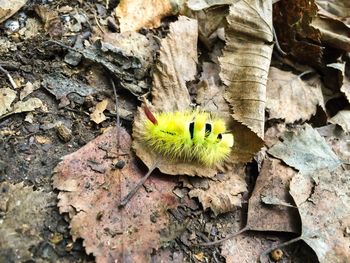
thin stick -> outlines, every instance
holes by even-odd
[[[298,236],[300,237],[297,237],[288,241],[281,243],[270,248],[261,253],[259,259],[261,263],[264,255],[265,256],[274,250],[278,248],[281,248],[289,245],[298,241],[302,239],[302,236]]]
[[[7,70],[5,70],[0,64],[0,70],[6,75],[9,80],[11,84],[14,89],[17,89],[17,86],[12,77]]]
[[[120,118],[118,109],[119,107],[119,103],[116,90],[115,84],[113,80],[114,79],[110,79],[114,94],[115,100],[115,108],[117,120],[117,149],[119,149],[120,144],[119,127],[121,127],[120,122]]]
[[[239,231],[229,235],[226,237],[222,239],[211,242],[200,243],[194,246],[206,246],[204,247],[211,246],[215,246],[234,237],[241,234],[246,231],[250,230],[248,226],[246,226],[240,230]]]
[[[141,186],[143,186],[143,185],[151,174],[157,167],[159,162],[160,161],[156,160],[153,165],[152,165],[147,173],[137,184],[122,200],[118,206],[118,208],[123,208],[131,199],[134,196]]]
[[[282,49],[280,45],[279,44],[279,43],[276,32],[274,26],[273,29],[273,36],[275,40],[276,47],[279,53],[283,56],[287,56],[288,54],[284,51]]]

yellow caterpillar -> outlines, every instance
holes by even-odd
[[[211,166],[222,162],[229,157],[234,141],[233,135],[226,130],[226,126],[223,120],[211,116],[209,113],[196,110],[157,113],[153,114],[145,105],[144,110],[147,117],[144,122],[143,137],[144,142],[151,150],[168,157],[185,161],[196,161],[206,166]]]

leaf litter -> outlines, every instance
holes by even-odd
[[[178,206],[178,202],[172,191],[176,184],[176,177],[155,176],[146,184],[153,191],[140,190],[130,202],[121,210],[117,208],[120,198],[124,196],[143,175],[143,171],[138,168],[134,159],[130,155],[131,138],[124,129],[113,128],[97,138],[73,154],[66,156],[62,162],[56,167],[53,179],[53,186],[60,191],[58,206],[61,213],[68,213],[71,219],[70,226],[73,239],[82,238],[87,253],[92,253],[95,257],[97,262],[117,261],[126,262],[149,262],[151,255],[152,249],[158,249],[161,245],[162,229],[167,229],[170,222],[167,213],[167,209]],[[125,167],[120,170],[113,167],[113,163],[121,160],[125,163]],[[117,147],[116,133],[120,135],[120,148]]]
[[[332,262],[349,259],[347,248],[349,225],[347,200],[349,147],[347,120],[348,100],[348,58],[345,54],[348,50],[348,16],[343,2],[305,1],[286,2],[250,1],[189,1],[185,7],[180,3],[161,2],[152,1],[150,16],[131,12],[120,13],[120,9],[130,10],[140,7],[140,1],[122,1],[115,11],[119,20],[115,25],[109,16],[106,21],[98,16],[111,10],[111,3],[96,6],[98,12],[95,21],[82,16],[79,9],[73,14],[71,7],[43,8],[39,14],[45,23],[45,32],[57,39],[67,32],[72,33],[94,26],[91,38],[83,38],[73,49],[60,42],[51,41],[78,55],[78,59],[64,68],[64,76],[71,76],[88,63],[106,70],[118,85],[118,98],[125,90],[135,97],[150,91],[151,102],[147,102],[152,111],[170,111],[189,108],[195,104],[206,110],[222,113],[236,137],[230,162],[213,169],[206,169],[192,164],[162,160],[158,168],[164,173],[173,175],[184,174],[204,177],[189,177],[190,183],[177,184],[177,177],[157,174],[149,179],[123,209],[117,208],[120,201],[140,179],[144,173],[132,155],[129,135],[120,128],[111,129],[65,159],[57,168],[54,177],[54,185],[59,191],[59,207],[61,212],[69,215],[73,239],[83,238],[87,253],[93,253],[99,263],[114,259],[145,262],[155,258],[184,261],[183,252],[187,253],[186,260],[203,261],[211,259],[218,261],[223,260],[217,248],[190,248],[200,240],[206,242],[226,237],[221,251],[227,262],[254,262],[263,251],[280,251],[281,262],[298,261],[298,256],[286,247],[277,248],[278,244],[298,234],[302,235],[283,244],[290,244],[301,238],[314,250],[320,262]],[[82,113],[84,96],[78,93],[94,89],[89,98],[96,96],[101,103],[89,105],[89,110],[97,109],[93,120],[103,131],[111,120],[111,114],[103,114],[104,109],[110,110],[111,105],[105,105],[109,99],[98,85],[90,87],[79,80],[77,88],[67,96],[81,97],[74,111]],[[1,91],[11,96],[0,97],[4,118],[13,118],[10,113],[34,110],[40,103],[37,97],[16,102],[17,94],[4,87]],[[254,230],[240,235],[228,235],[226,227],[210,228],[207,238],[200,231],[214,220],[222,220],[228,226],[227,218],[237,211],[244,217],[247,207],[246,230]],[[138,121],[145,117],[140,110],[134,120],[134,148],[138,157],[150,168],[158,158],[137,142]],[[171,231],[174,213],[167,213],[169,208],[177,208],[180,202],[186,213],[177,218],[192,218]],[[307,63],[316,69],[314,83],[304,80],[305,68],[295,61]],[[326,126],[326,122],[336,124],[334,130],[323,136],[325,140],[312,127]],[[192,205],[190,214],[186,202],[188,195],[202,203],[203,211]],[[170,22],[174,17],[161,21],[165,16],[176,15],[182,7],[192,9],[181,13],[191,17],[179,16],[176,22]],[[51,138],[35,135],[34,140],[44,145],[51,144]],[[77,22],[66,24],[59,16],[68,12]],[[20,100],[33,91],[30,85],[20,94]],[[277,47],[274,53],[273,68],[270,64],[274,42]],[[252,167],[257,180],[246,185],[252,175]],[[180,253],[173,253],[175,243],[181,246]],[[160,46],[156,65],[153,52]],[[49,239],[55,243],[61,240],[58,235]],[[69,147],[75,143],[70,130]],[[36,124],[32,113],[25,118]],[[269,119],[265,122],[265,108],[269,109]],[[252,194],[245,192],[255,184]],[[269,80],[276,83],[266,85],[270,69]],[[60,86],[54,95],[61,96]],[[258,153],[262,146],[264,136],[266,146]],[[124,33],[109,33],[111,29]],[[276,252],[269,256],[275,261]],[[246,165],[256,153],[254,161]],[[151,256],[152,250],[160,254]],[[208,207],[212,212],[203,213]],[[190,230],[197,223],[196,231]],[[235,213],[234,221],[240,220]],[[306,260],[313,254],[309,251]],[[160,248],[165,244],[167,249]]]

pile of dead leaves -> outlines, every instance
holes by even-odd
[[[35,8],[47,34],[60,40],[49,43],[66,51],[64,61],[73,68],[86,62],[95,65],[100,71],[86,84],[59,74],[47,74],[40,84],[60,102],[60,108],[70,104],[69,94],[76,94],[81,97],[93,96],[101,92],[97,86],[99,76],[107,74],[112,82],[104,81],[106,89],[112,89],[111,82],[117,83],[117,92],[128,92],[137,104],[137,97],[149,95],[149,106],[155,111],[171,111],[188,109],[195,105],[206,111],[214,112],[226,120],[235,137],[235,143],[229,159],[225,164],[207,168],[195,163],[173,160],[150,152],[140,139],[140,131],[145,114],[139,109],[131,112],[124,108],[124,102],[101,96],[98,102],[91,106],[86,114],[97,125],[118,114],[124,120],[133,119],[133,133],[121,127],[103,129],[104,133],[77,151],[65,157],[53,173],[53,188],[58,189],[59,211],[69,215],[72,239],[82,238],[86,252],[93,254],[97,262],[150,262],[152,257],[157,262],[207,261],[221,256],[228,262],[246,262],[267,261],[269,257],[276,261],[290,262],[301,256],[284,248],[301,240],[315,252],[305,256],[311,260],[316,257],[321,263],[350,262],[350,176],[349,172],[350,158],[350,6],[347,1],[271,1],[259,0],[236,1],[192,1],[122,0],[107,19],[95,17],[94,31],[89,38],[77,38],[73,46],[64,42],[76,27],[50,23],[49,9]],[[27,82],[20,91],[9,88],[0,88],[0,118],[42,107],[39,100],[25,99],[33,84]],[[124,207],[117,206],[147,172],[140,160],[150,169],[156,165],[158,169]],[[74,13],[73,9],[61,7],[54,13]],[[75,26],[85,23],[82,17],[75,13]],[[0,21],[17,11],[17,9],[0,14]],[[226,238],[241,228],[247,231],[242,234]],[[248,202],[247,210],[241,207]],[[205,247],[195,245],[204,242]],[[240,215],[245,219],[240,223]],[[257,169],[255,176],[252,167]]]

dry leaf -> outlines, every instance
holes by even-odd
[[[346,26],[343,22],[339,21],[339,20],[324,16],[321,16],[314,19],[311,24],[312,26],[320,31],[321,35],[321,41],[326,45],[336,48],[341,49],[348,52],[350,51],[350,25]]]
[[[292,207],[280,204],[285,203],[290,204],[294,202],[288,191],[290,181],[296,173],[294,170],[284,165],[279,160],[266,158],[263,163],[260,174],[257,179],[254,190],[248,204],[248,215],[247,226],[249,230],[264,231],[278,231],[299,233],[300,231],[298,225],[298,213],[296,209]],[[263,200],[264,197],[273,200],[279,200],[267,205]]]
[[[197,21],[183,16],[180,16],[178,20],[170,25],[170,31],[167,37],[161,40],[161,47],[159,51],[159,61],[155,69],[153,76],[152,103],[156,108],[158,110],[167,112],[168,111],[183,110],[189,108],[191,102],[189,93],[187,89],[186,82],[195,79],[197,60],[197,48],[198,28]]]
[[[34,83],[34,84],[30,82],[27,82],[23,88],[20,93],[20,100],[22,100],[34,91],[34,90],[39,86],[35,85],[39,83]]]
[[[222,180],[215,181],[209,180],[208,183],[209,188],[205,189],[197,188],[190,190],[189,194],[190,198],[197,197],[202,204],[204,209],[210,208],[214,213],[216,215],[232,211],[236,208],[241,206],[241,196],[243,192],[247,191],[246,184],[243,177],[244,173],[244,167],[242,166],[235,171],[228,172]],[[210,179],[201,179],[204,180],[208,180]]]
[[[319,14],[324,15],[330,17],[334,19],[337,19],[341,21],[345,24],[349,26],[350,26],[350,2],[347,0],[316,0],[317,5],[319,9]]]
[[[260,262],[259,259],[260,254],[267,249],[277,244],[286,240],[286,238],[282,238],[269,234],[262,234],[252,233],[248,232],[250,233],[245,233],[224,242],[221,248],[221,253],[226,260],[226,263],[247,263]],[[286,263],[291,261],[282,261],[279,263]]]
[[[159,0],[121,0],[115,10],[115,14],[119,22],[121,32],[130,31],[139,31],[142,27],[147,28],[156,28],[160,26],[161,20],[164,17],[177,13],[180,8],[181,1]]]
[[[70,226],[73,239],[82,238],[87,254],[91,253],[95,256],[96,262],[150,262],[152,250],[160,247],[162,239],[166,239],[163,232],[168,228],[169,220],[166,210],[177,206],[177,198],[171,193],[176,184],[176,179],[172,177],[153,176],[145,184],[148,189],[153,189],[150,193],[141,188],[123,209],[118,209],[117,205],[121,200],[134,186],[144,174],[136,165],[135,160],[130,155],[131,138],[123,128],[112,128],[76,152],[64,157],[63,161],[55,169],[55,173],[53,177],[53,186],[60,191],[58,197],[59,201],[58,205],[61,213],[68,213],[71,219]],[[125,166],[120,170],[114,170],[111,165],[118,160],[125,161]],[[120,146],[118,149],[116,136],[119,132]]]
[[[319,31],[310,25],[317,14],[317,7],[314,0],[307,1],[301,0],[292,1],[284,0],[276,2],[273,6],[273,14],[274,26],[279,43],[284,51],[300,62],[311,65],[320,65],[324,47],[320,46],[321,35]]]
[[[269,111],[269,119],[285,119],[286,123],[293,123],[298,120],[304,121],[310,119],[316,112],[318,104],[324,109],[324,102],[321,87],[317,82],[314,86],[309,84],[301,80],[299,76],[295,75],[291,72],[283,71],[272,66],[270,69],[267,87],[267,100],[266,107]]]
[[[346,98],[347,98],[348,102],[350,102],[350,81],[348,76],[345,76],[343,80],[343,84],[340,89],[342,93],[343,92],[344,93]]]
[[[230,8],[230,13],[227,18],[228,26],[225,31],[226,35],[226,46],[220,59],[221,68],[222,70],[220,75],[224,83],[227,87],[225,96],[233,111],[233,118],[246,126],[256,133],[259,138],[263,139],[264,129],[264,121],[266,93],[266,85],[270,63],[273,45],[272,22],[272,1],[247,0],[234,3]]]
[[[341,164],[338,158],[326,143],[325,139],[315,130],[310,125],[306,124],[292,132],[286,132],[282,137],[282,141],[277,143],[272,148],[268,149],[268,153],[282,160],[288,165],[297,169],[302,173],[309,173],[320,169],[327,168],[331,170],[334,169]]]
[[[28,100],[24,101],[19,101],[16,103],[15,103],[11,112],[13,113],[17,113],[26,112],[32,111],[43,106],[43,105],[42,101],[38,98],[29,98]]]
[[[32,187],[27,187],[22,184],[23,183],[14,185],[6,182],[0,183],[0,209],[2,216],[0,222],[0,251],[9,251],[7,256],[13,255],[17,262],[23,262],[34,261],[31,249],[43,241],[41,234],[45,226],[44,222],[48,212],[47,209],[49,205],[54,203],[55,198],[52,194],[39,191],[34,191]]]
[[[26,4],[27,0],[10,0],[12,1],[6,0],[0,0],[0,23],[1,23],[13,15],[22,7]]]
[[[340,111],[328,121],[331,123],[336,124],[342,127],[342,128],[345,132],[350,133],[350,111],[349,109],[345,109]]]
[[[96,123],[97,124],[99,124],[108,118],[102,113],[106,110],[109,101],[108,99],[104,99],[104,100],[96,104],[94,111],[90,114],[90,119]]]
[[[196,11],[220,5],[228,5],[232,4],[233,0],[188,0],[187,5],[189,8]]]
[[[1,89],[0,90],[0,117],[10,111],[12,102],[16,99],[16,95],[17,95],[16,91],[13,90],[9,88],[3,88]]]
[[[290,186],[290,192],[294,199],[298,207],[302,223],[302,232],[301,239],[305,241],[315,252],[320,263],[350,262],[349,237],[345,235],[346,228],[350,226],[350,198],[348,193],[350,192],[350,175],[348,171],[345,171],[341,168],[332,173],[326,170],[315,172],[309,176],[298,174],[292,179]]]

